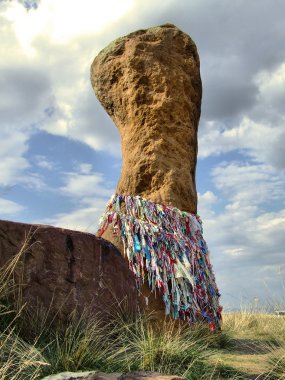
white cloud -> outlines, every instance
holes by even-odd
[[[270,164],[275,166],[278,168],[285,168],[285,136],[283,124],[273,126],[259,122],[255,122],[247,117],[244,117],[238,126],[227,129],[224,125],[220,125],[216,122],[206,122],[203,129],[200,134],[199,151],[199,157],[204,158],[213,155],[219,155],[223,153],[227,153],[232,151],[237,150],[258,162]]]
[[[89,44],[81,43],[83,39],[60,45],[53,43],[51,30],[46,28],[50,20],[57,31],[61,23],[63,29],[67,22],[62,22],[59,18],[51,20],[54,11],[59,16],[63,8],[58,2],[43,1],[37,11],[26,11],[23,6],[15,2],[7,4],[0,10],[0,19],[1,37],[0,52],[5,61],[1,61],[0,70],[0,110],[1,114],[0,143],[0,185],[4,186],[16,184],[23,184],[30,187],[43,188],[43,181],[34,174],[28,174],[27,170],[33,171],[32,164],[37,164],[40,168],[51,169],[51,164],[43,160],[30,163],[27,157],[29,139],[33,133],[41,129],[56,134],[79,140],[96,149],[109,151],[116,155],[120,155],[120,145],[118,135],[115,128],[109,120],[105,123],[104,118],[109,119],[101,110],[101,117],[97,118],[96,100],[93,94],[89,80],[89,67],[95,54],[90,48],[90,40],[86,37]],[[126,11],[126,6],[132,1],[126,0],[116,14],[117,4],[112,8],[117,16]],[[66,6],[73,9],[75,17],[75,8],[82,8],[76,4]],[[80,27],[72,29],[79,35],[83,32]],[[46,10],[48,6],[61,8],[57,11],[53,9]],[[86,22],[82,19],[78,19],[83,28]],[[97,12],[93,18],[93,27],[96,17],[100,17]],[[69,34],[69,41],[76,36]],[[102,128],[102,124],[107,124],[106,128]],[[87,6],[83,12],[89,11]],[[98,44],[93,46],[98,50]],[[106,1],[101,9],[107,5]],[[77,12],[78,16],[81,10]]]
[[[59,189],[62,195],[70,197],[75,205],[74,209],[67,213],[59,213],[51,217],[41,220],[41,223],[46,223],[66,228],[84,231],[91,231],[95,233],[101,215],[105,209],[107,201],[114,192],[114,188],[106,181],[103,174],[92,171],[92,165],[88,163],[80,163],[76,165],[76,171],[69,173],[65,173],[64,182],[65,180],[65,185]]]
[[[232,213],[229,209],[213,218],[210,216],[204,218],[204,229],[206,238],[212,253],[212,262],[216,271],[218,268],[218,285],[224,290],[223,297],[225,303],[238,303],[231,297],[235,295],[239,297],[243,295],[252,301],[254,296],[258,295],[265,300],[266,288],[270,289],[270,293],[271,299],[274,293],[279,300],[283,295],[281,285],[285,278],[278,278],[278,269],[284,261],[285,249],[284,251],[285,241],[284,229],[285,227],[285,209],[275,212],[260,212],[260,215],[252,214],[242,207],[239,213]],[[269,265],[271,268],[270,272],[268,269]]]
[[[284,191],[285,185],[285,173],[280,172],[276,169],[268,165],[236,162],[224,162],[213,169],[212,174],[215,186],[226,195],[233,205],[239,205],[244,204],[252,206],[260,205],[267,202],[280,201],[280,200],[285,201],[285,195]],[[233,206],[231,208],[233,211]]]
[[[49,160],[44,156],[40,155],[36,155],[35,157],[34,155],[34,161],[35,165],[36,165],[41,168],[49,171],[54,169],[54,163]]]
[[[97,196],[98,197],[109,197],[113,191],[113,187],[109,186],[105,182],[104,177],[102,173],[91,172],[91,168],[89,164],[81,164],[80,167],[81,172],[66,173],[65,179],[66,185],[59,189],[66,195],[76,199],[80,199],[81,202],[88,203],[90,198]]]
[[[267,99],[271,99],[277,97],[281,95],[284,96],[285,76],[285,62],[281,64],[273,71],[263,70],[256,75],[255,80],[259,88],[262,97],[266,97]]]
[[[201,202],[205,205],[210,205],[216,202],[217,200],[217,196],[211,191],[207,191],[203,194],[198,194],[199,198],[199,202]]]
[[[29,172],[31,173],[23,174],[18,178],[17,183],[22,185],[26,188],[30,190],[34,190],[38,191],[49,190],[44,180],[41,175],[38,175],[40,174]]]
[[[204,224],[204,235],[211,251],[211,261],[217,276],[217,283],[222,291],[222,302],[227,306],[239,306],[240,300],[242,296],[252,302],[256,295],[263,299],[263,303],[268,300],[267,288],[270,289],[270,301],[274,295],[279,299],[284,295],[281,286],[283,281],[285,281],[285,277],[278,277],[278,269],[283,262],[285,253],[284,249],[285,243],[284,229],[285,223],[285,209],[274,213],[263,213],[257,217],[241,208],[241,212],[237,214],[226,211],[212,216],[208,215],[203,218]],[[276,217],[279,221],[278,225],[273,227],[275,223]],[[266,228],[267,224],[271,225],[270,229]],[[268,269],[269,265],[271,268],[270,272]]]
[[[196,194],[198,195],[198,214],[205,215],[207,215],[209,218],[209,215],[214,215],[215,213],[212,208],[215,204],[216,203],[219,201],[217,196],[211,191],[206,191],[206,192],[202,194],[200,193]]]
[[[84,174],[88,174],[92,173],[92,164],[88,163],[82,163],[78,165],[79,173]]]
[[[27,143],[27,138],[26,134],[20,131],[13,131],[9,128],[2,128],[0,131],[0,183],[1,186],[7,186],[12,185],[18,182],[18,179],[22,172],[29,167],[29,163],[23,156],[26,152],[28,148]]]
[[[231,248],[225,249],[224,253],[227,255],[236,256],[238,256],[246,254],[245,249],[240,247],[238,248]]]
[[[37,188],[42,187],[43,183],[35,174],[28,174],[26,170],[31,169],[31,165],[26,156],[29,147],[28,143],[31,135],[36,128],[36,124],[42,121],[45,116],[45,108],[49,106],[52,98],[49,77],[44,71],[40,69],[40,65],[26,57],[17,43],[13,30],[13,25],[6,20],[0,10],[0,24],[1,32],[0,55],[2,59],[0,66],[0,111],[1,115],[0,126],[0,186],[6,186],[20,183],[30,187],[34,186]],[[9,6],[6,4],[5,9]],[[23,7],[19,5],[25,11]]]
[[[39,36],[48,36],[51,41],[57,44],[63,44],[67,43],[78,36],[99,32],[104,28],[117,20],[130,10],[134,3],[134,0],[122,0],[119,2],[115,0],[108,0],[103,2],[94,0],[81,0],[80,3],[67,0],[62,0],[59,2],[55,0],[43,0],[37,10],[28,12],[17,2],[13,2],[4,14],[10,21],[14,23],[16,35],[22,48],[29,53],[33,53],[33,40]]]
[[[98,198],[94,198],[88,204],[84,206],[82,205],[76,209],[68,213],[60,213],[51,218],[47,218],[42,222],[63,228],[89,232],[96,233],[99,220],[100,216],[104,211],[106,206],[107,200]]]
[[[55,93],[56,99],[61,99],[56,108],[53,116],[41,124],[40,128],[52,134],[59,135],[74,139],[83,142],[95,150],[108,152],[110,155],[119,157],[121,153],[119,133],[116,127],[110,118],[103,109],[96,98],[90,84],[86,79],[86,84],[83,91],[76,89],[76,86],[68,91],[65,95]],[[61,84],[59,80],[57,86],[57,90],[61,92]]]
[[[26,64],[28,63],[20,64],[18,63],[11,66],[0,65],[1,72],[0,83],[0,101],[1,123],[11,125],[22,125],[22,127],[27,127],[28,125],[36,123],[42,120],[44,116],[44,109],[48,106],[51,101],[50,84],[49,78],[42,70],[37,68],[36,65]]]
[[[49,91],[50,98],[46,100],[46,108],[52,112],[39,120],[34,117],[34,122],[41,121],[35,127],[50,133],[81,141],[96,150],[103,151],[117,157],[121,155],[119,134],[110,118],[96,99],[92,89],[89,77],[90,66],[97,53],[105,46],[122,33],[127,33],[140,26],[142,14],[152,14],[155,9],[163,10],[168,8],[173,1],[169,0],[155,6],[151,1],[124,0],[119,2],[112,0],[108,0],[103,3],[95,0],[85,0],[79,4],[63,0],[59,2],[55,0],[42,0],[37,10],[26,11],[23,6],[15,2],[8,4],[2,12],[2,17],[7,27],[6,33],[10,41],[9,49],[18,53],[7,57],[7,65],[13,68],[15,55],[32,66],[38,68],[38,75],[47,76],[50,84]],[[19,103],[25,105],[25,100],[17,89],[17,95],[24,101]],[[26,92],[30,91],[31,83],[26,83]],[[10,103],[13,104],[13,96]],[[18,117],[17,111],[14,116]]]
[[[202,119],[202,124],[200,130],[199,155],[201,158],[213,155],[218,155],[236,150],[258,162],[270,164],[280,169],[285,169],[285,134],[284,127],[285,119],[284,108],[285,96],[284,92],[285,80],[285,63],[281,62],[276,68],[258,71],[251,80],[257,85],[258,92],[255,103],[249,109],[244,111],[242,118],[235,118],[225,121],[223,119],[217,120],[210,120]]]
[[[212,170],[213,181],[217,191],[214,196],[208,192],[202,195],[199,199],[202,203],[202,208],[199,204],[199,212],[204,223],[204,234],[212,255],[212,264],[217,271],[217,284],[224,290],[223,299],[225,303],[237,304],[242,294],[250,300],[256,295],[264,299],[267,286],[279,299],[281,295],[281,278],[277,279],[277,269],[284,260],[285,250],[285,211],[284,206],[285,196],[284,192],[285,184],[285,177],[276,170],[268,165],[251,165],[239,162],[221,164]],[[216,207],[217,203],[225,205],[218,212]],[[272,270],[267,270],[270,265]]]
[[[25,208],[21,205],[17,203],[10,200],[4,199],[5,198],[0,198],[0,218],[2,218],[2,215],[13,215],[18,213],[24,209]]]
[[[31,164],[25,156],[28,149],[28,144],[29,134],[16,128],[3,127],[0,131],[0,187],[5,187],[20,184],[27,188],[38,190],[45,188],[45,184],[42,178],[37,174],[30,171],[31,167]]]

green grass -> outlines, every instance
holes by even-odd
[[[10,380],[39,379],[50,374],[65,371],[77,371],[94,370],[105,372],[151,371],[186,376],[189,380],[246,379],[285,379],[285,318],[243,310],[237,313],[224,314],[224,323],[222,332],[212,334],[206,325],[197,325],[193,328],[169,322],[154,323],[153,315],[140,314],[134,321],[119,313],[106,323],[99,315],[90,315],[86,310],[79,319],[75,314],[70,316],[70,320],[65,324],[49,320],[48,311],[39,308],[30,315],[26,306],[22,301],[21,286],[17,285],[21,282],[22,258],[29,245],[29,235],[20,252],[0,270],[0,380]]]

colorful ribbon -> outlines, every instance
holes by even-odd
[[[201,320],[208,321],[211,331],[221,327],[221,313],[222,309],[219,304],[220,295],[215,281],[215,277],[210,263],[207,245],[203,238],[202,222],[198,215],[185,212],[173,207],[158,204],[147,200],[139,196],[117,195],[112,196],[107,205],[105,213],[101,216],[97,235],[101,237],[109,225],[113,227],[113,233],[121,237],[124,247],[124,253],[128,260],[130,269],[134,274],[138,285],[147,281],[152,291],[159,289],[165,304],[165,314],[171,314],[174,319],[187,319],[191,324]]]

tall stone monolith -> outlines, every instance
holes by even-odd
[[[195,171],[197,155],[197,132],[200,113],[202,89],[199,66],[199,58],[195,44],[191,38],[173,25],[167,24],[161,26],[135,32],[114,41],[98,54],[91,67],[91,80],[96,96],[113,120],[120,132],[122,152],[122,166],[121,175],[117,188],[117,194],[137,194],[158,203],[175,206],[181,210],[195,213],[197,209],[197,198],[195,182]]]
[[[195,44],[191,38],[173,25],[166,24],[161,26],[135,32],[114,41],[98,54],[91,67],[91,80],[96,96],[119,129],[122,151],[122,170],[115,196],[108,205],[101,221],[98,233],[117,246],[128,261],[131,270],[140,284],[139,293],[139,302],[141,306],[157,311],[160,319],[164,316],[164,311],[176,318],[187,320],[191,323],[203,319],[213,328],[220,326],[220,316],[219,295],[209,260],[207,247],[202,235],[202,228],[197,213],[197,197],[195,181],[195,174],[197,155],[197,134],[200,115],[202,91],[199,58]]]

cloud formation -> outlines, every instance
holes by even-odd
[[[46,218],[43,222],[58,226],[64,226],[67,228],[78,230],[95,232],[100,216],[103,212],[107,201],[115,191],[112,185],[107,182],[102,173],[93,172],[92,165],[87,163],[82,163],[75,165],[77,166],[75,171],[67,173],[64,180],[65,184],[59,190],[62,196],[70,197],[73,202],[73,209],[66,213],[59,213],[50,218]]]
[[[13,215],[17,215],[18,212],[22,211],[24,207],[20,205],[15,202],[2,198],[0,198],[0,205],[1,213],[5,216],[9,215],[9,216]]]
[[[200,191],[199,206],[218,279],[225,301],[237,304],[240,296],[245,294],[250,298],[262,293],[265,283],[277,292],[281,280],[275,273],[281,273],[284,259],[284,195],[285,143],[284,120],[285,52],[282,48],[285,38],[284,18],[285,4],[283,0],[261,0],[257,2],[217,0],[193,1],[189,0],[156,2],[149,0],[100,1],[86,0],[72,3],[66,0],[42,0],[36,10],[27,11],[19,2],[0,2],[0,55],[3,60],[0,65],[0,185],[2,189],[16,185],[23,189],[30,188],[32,198],[35,190],[46,190],[70,202],[68,212],[66,207],[35,221],[49,223],[64,227],[94,231],[97,220],[114,188],[113,183],[106,180],[106,175],[84,158],[76,165],[72,161],[66,170],[64,152],[62,162],[56,162],[51,153],[38,151],[34,156],[30,152],[32,137],[42,132],[79,142],[97,152],[106,153],[106,157],[120,158],[120,144],[118,131],[93,94],[89,78],[89,68],[96,54],[114,39],[138,29],[170,22],[175,24],[192,37],[197,45],[200,56],[203,87],[202,113],[199,130],[199,159],[207,163],[207,187]],[[0,208],[3,215],[13,217],[33,205],[11,199],[1,192]],[[55,173],[56,179],[48,177]]]
[[[222,289],[226,290],[223,297],[225,304],[236,304],[244,296],[248,302],[257,296],[265,302],[269,296],[265,291],[267,286],[271,291],[271,296],[280,294],[284,278],[277,275],[281,269],[285,269],[284,263],[285,227],[285,210],[284,206],[285,200],[284,190],[285,186],[285,175],[279,176],[278,171],[270,166],[258,164],[247,164],[240,162],[223,162],[212,170],[213,182],[215,186],[216,194],[206,193],[199,196],[199,212],[203,218],[205,235],[211,251],[214,252],[212,259],[214,264],[214,268],[219,268],[218,281]],[[215,207],[217,203],[220,204],[219,210]]]
[[[0,103],[1,123],[8,125],[20,124],[24,126],[42,117],[43,111],[49,103],[49,99],[51,91],[49,77],[41,70],[30,65],[18,65],[1,67],[0,88]]]

